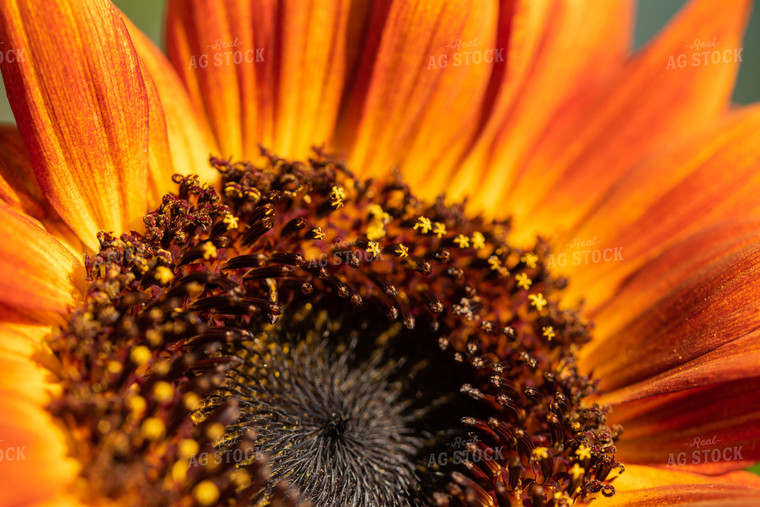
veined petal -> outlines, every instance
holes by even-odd
[[[370,16],[369,27],[355,81],[346,96],[347,102],[341,114],[338,147],[347,151],[350,166],[364,175],[376,176],[388,173],[394,165],[400,164],[410,178],[423,180],[428,171],[450,147],[460,154],[474,134],[482,113],[480,109],[494,65],[505,65],[496,61],[495,45],[498,13],[496,0],[461,0],[445,3],[421,0],[416,2],[398,1],[375,4]],[[469,58],[475,51],[481,59],[476,63]],[[471,50],[456,45],[458,40],[460,44],[473,45]],[[488,49],[490,60],[485,56]]]
[[[5,0],[0,11],[0,27],[3,42],[18,55],[14,61],[5,60],[1,66],[11,105],[39,181],[52,205],[63,219],[90,248],[96,248],[96,232],[103,228],[120,233],[136,218],[145,213],[148,152],[148,100],[137,57],[118,10],[105,0],[63,0],[46,3],[44,10],[35,2],[23,0]]]
[[[77,287],[82,287],[84,282],[84,268],[82,262],[47,232],[29,218],[12,211],[6,204],[0,204],[0,235],[7,240],[0,242],[0,303],[35,310],[46,310],[64,313],[76,301]]]
[[[711,474],[746,468],[760,460],[760,415],[757,410],[760,377],[738,379],[673,393],[616,404],[610,416],[611,422],[624,424],[625,430],[622,437],[616,444],[619,459],[625,463],[640,463]],[[754,374],[758,371],[757,352],[754,351]]]
[[[485,125],[467,158],[456,170],[456,179],[450,184],[452,174],[444,174],[442,184],[452,198],[468,196],[474,208],[494,214],[501,213],[495,207],[537,145],[541,144],[545,131],[560,111],[570,104],[589,99],[589,93],[621,69],[630,50],[633,24],[633,6],[631,1],[577,1],[571,2],[517,1],[508,44],[507,70],[503,75],[495,75],[492,84],[494,102],[484,109],[488,113]]]
[[[673,245],[623,279],[615,293],[588,315],[594,322],[594,343],[614,338],[617,331],[690,276],[719,261],[723,258],[757,240],[760,232],[760,219],[738,219],[724,222],[700,231]],[[625,262],[627,253],[624,248],[620,248],[619,253],[623,260],[617,259],[610,255],[612,262]],[[608,248],[607,244],[599,244],[598,249]],[[614,246],[610,252],[615,253]]]
[[[252,2],[235,0],[215,1],[206,0],[178,1],[169,2],[167,25],[167,53],[199,110],[205,112],[224,156],[253,159],[258,155],[258,143],[278,153],[304,158],[311,154],[311,146],[331,141],[345,79],[346,29],[352,2],[345,0],[332,2],[288,1],[279,3],[266,0]]]
[[[1,125],[0,130],[0,200],[5,203],[13,210],[39,219],[46,214],[47,202],[33,172],[29,158],[18,130],[14,125]]]
[[[756,197],[760,184],[760,174],[756,169],[760,161],[757,145],[760,141],[760,106],[752,106],[740,110],[700,134],[641,165],[617,183],[594,212],[570,237],[584,239],[597,237],[608,247],[620,249],[624,261],[570,266],[573,283],[569,288],[571,295],[579,296],[581,291],[592,309],[612,296],[623,279],[678,241],[720,222],[738,217],[758,216],[760,202]]]
[[[209,155],[220,153],[205,117],[198,112],[173,67],[160,50],[132,23],[125,17],[125,22],[138,55],[158,93],[158,97],[151,101],[151,122],[154,117],[153,110],[158,109],[163,112],[163,119],[159,117],[158,122],[164,121],[163,131],[167,135],[171,154],[169,167],[165,167],[169,160],[151,160],[151,182],[159,198],[172,187],[171,176],[174,172],[197,174],[205,181],[212,183],[218,179],[218,174],[210,166],[208,162]],[[162,129],[154,129],[151,123],[151,135],[161,136]],[[160,139],[154,142],[162,143]]]
[[[591,505],[598,506],[652,506],[693,505],[697,502],[723,502],[719,505],[742,505],[729,502],[746,501],[760,494],[760,481],[746,476],[753,475],[734,473],[713,477],[653,467],[626,465],[626,471],[613,482],[617,492],[612,498],[605,498],[599,495]]]
[[[554,117],[549,129],[542,133],[542,140],[522,164],[524,171],[512,189],[501,196],[515,213],[517,230],[527,239],[539,232],[569,229],[594,209],[602,197],[647,154],[671,144],[674,139],[684,138],[712,120],[728,107],[739,62],[733,50],[741,47],[742,35],[749,14],[749,1],[736,1],[725,5],[706,0],[693,0],[674,21],[612,79]],[[721,60],[718,64],[694,64],[692,55],[700,52],[688,48],[696,39],[720,44]],[[685,53],[688,63],[684,68],[668,68],[669,59]]]
[[[0,201],[5,203],[13,210],[36,220],[49,232],[58,239],[73,252],[80,253],[84,251],[85,247],[69,227],[62,221],[45,196],[38,183],[32,168],[32,164],[17,128],[13,125],[5,125],[0,127]]]
[[[619,328],[612,339],[592,343],[579,360],[581,367],[587,371],[594,371],[596,376],[601,379],[601,392],[607,392],[640,382],[702,356],[726,344],[745,336],[760,326],[760,315],[755,304],[756,284],[760,283],[760,243],[754,242],[694,274],[653,302],[650,307]]]

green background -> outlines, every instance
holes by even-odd
[[[754,10],[743,44],[742,62],[733,99],[736,103],[745,104],[760,100],[760,6]],[[637,48],[641,46],[661,29],[686,0],[641,0],[638,5],[635,35],[635,44]],[[162,20],[166,0],[114,0],[115,4],[139,27],[155,41],[162,45]],[[0,122],[13,122],[13,117],[3,89],[0,93]],[[730,2],[735,0],[712,0],[718,2]]]

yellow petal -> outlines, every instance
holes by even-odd
[[[626,471],[613,482],[617,492],[612,498],[604,498],[601,494],[590,504],[596,506],[637,506],[692,505],[696,502],[707,501],[725,502],[718,505],[741,505],[741,503],[727,503],[735,500],[746,502],[760,494],[760,483],[756,480],[752,482],[742,475],[730,474],[714,477],[709,477],[691,473],[671,471],[661,468],[626,465]]]
[[[47,310],[62,313],[75,303],[79,288],[83,287],[84,279],[84,268],[82,262],[78,259],[59,242],[32,220],[13,211],[6,204],[0,204],[0,237],[6,238],[0,244],[0,303],[36,310]]]
[[[1,67],[12,108],[41,186],[53,206],[64,220],[91,249],[97,246],[95,235],[100,228],[120,233],[145,212],[148,153],[148,97],[140,72],[138,59],[118,10],[105,0],[60,0],[47,2],[43,10],[34,0],[5,0],[0,11],[1,39],[19,55],[13,63],[5,59]]]

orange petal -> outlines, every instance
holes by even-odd
[[[649,464],[678,470],[695,471],[711,474],[746,468],[760,461],[760,414],[757,409],[760,378],[754,377],[730,381],[663,395],[617,404],[613,408],[610,419],[614,423],[623,423],[625,430],[621,439],[616,443],[618,459],[625,463]],[[754,375],[758,370],[758,356],[756,346],[753,351]]]
[[[0,126],[0,200],[8,205],[11,209],[35,219],[48,231],[72,251],[79,254],[86,249],[69,227],[62,221],[45,196],[39,185],[30,160],[20,135],[16,127],[12,125]]]
[[[760,107],[754,106],[736,112],[687,142],[681,143],[637,168],[616,184],[594,213],[572,236],[582,239],[598,237],[605,247],[620,248],[624,262],[616,262],[570,266],[573,283],[570,287],[571,295],[583,293],[592,308],[611,297],[620,281],[676,242],[724,220],[747,216],[758,216],[760,201],[756,198],[760,185],[760,174],[757,170],[760,158],[757,147],[760,142]]]
[[[693,505],[697,502],[717,501],[722,505],[743,505],[735,502],[746,502],[760,494],[760,483],[735,474],[728,474],[716,477],[707,477],[702,475],[643,466],[626,465],[626,471],[613,481],[617,493],[609,499],[599,494],[591,505],[598,506],[638,506]]]
[[[1,125],[0,130],[0,201],[5,202],[12,210],[38,218],[46,214],[45,208],[48,204],[33,172],[27,153],[20,135],[15,125]]]
[[[728,107],[739,63],[733,50],[742,46],[742,34],[748,18],[750,1],[736,1],[725,5],[708,0],[693,0],[674,21],[612,79],[553,117],[550,128],[542,134],[543,139],[521,165],[525,170],[513,188],[501,196],[515,210],[518,227],[525,239],[537,232],[567,229],[587,215],[618,180],[646,155],[685,136],[711,121]],[[695,39],[714,42],[721,52],[726,51],[727,61],[716,64],[694,64],[692,55],[700,52],[687,48]],[[669,60],[682,54],[688,63],[684,68],[668,68]]]
[[[154,110],[162,111],[163,115],[157,118],[158,122],[165,121],[164,128],[154,129],[151,124],[151,135],[161,136],[162,132],[166,133],[171,154],[169,160],[151,159],[151,173],[150,177],[154,192],[159,197],[172,188],[171,175],[176,172],[183,174],[198,174],[204,182],[216,182],[219,174],[210,167],[208,160],[211,154],[220,155],[219,150],[204,116],[197,111],[181,81],[170,63],[153,42],[128,20],[124,18],[132,41],[140,59],[151,78],[150,82],[157,90],[158,96],[151,103],[151,122],[157,115],[152,114]],[[151,139],[151,145],[156,142],[160,146],[164,141]],[[158,156],[163,152],[157,151]]]
[[[67,456],[68,452],[62,431],[58,428],[44,409],[18,396],[24,384],[20,383],[13,391],[0,390],[0,406],[3,416],[0,420],[0,434],[3,440],[0,444],[4,459],[0,461],[0,475],[3,479],[3,486],[0,490],[0,505],[32,505],[38,502],[52,504],[76,479],[78,471],[78,464]],[[0,367],[4,369],[4,361],[0,358]]]
[[[84,271],[83,264],[59,242],[32,220],[13,211],[6,204],[0,204],[0,237],[7,238],[0,243],[0,302],[23,308],[64,312],[75,303],[77,295],[77,287],[81,288],[84,283]]]
[[[620,70],[630,49],[633,23],[633,7],[631,1],[601,2],[587,0],[570,2],[526,1],[517,3],[508,44],[508,66],[503,76],[494,76],[496,93],[492,106],[484,108],[488,114],[485,126],[466,160],[457,168],[455,180],[450,184],[451,175],[444,173],[442,182],[452,197],[470,196],[473,207],[497,214],[505,212],[494,207],[536,145],[540,143],[547,127],[551,125],[560,110],[575,102],[588,99],[587,94]]]
[[[16,61],[5,60],[1,66],[11,105],[39,181],[51,203],[65,221],[90,248],[96,248],[96,231],[104,229],[120,232],[145,212],[146,200],[148,129],[148,100],[137,57],[118,10],[105,0],[61,0],[48,2],[43,10],[36,2],[25,0],[5,0],[0,11],[0,26],[3,41],[17,53]]]
[[[167,26],[167,53],[189,91],[198,109],[205,112],[224,156],[255,158],[258,154],[257,144],[261,143],[275,152],[290,157],[307,157],[311,152],[311,146],[329,142],[337,116],[345,75],[345,55],[346,25],[351,4],[348,0],[330,2],[294,1],[278,3],[265,0],[250,2],[232,0],[218,1],[205,0],[185,1],[169,2]]]
[[[376,4],[371,16],[357,78],[351,91],[346,94],[348,101],[342,119],[339,147],[349,151],[349,167],[366,175],[378,176],[389,173],[393,165],[400,165],[413,183],[426,183],[441,163],[453,164],[469,144],[479,123],[491,73],[497,67],[504,68],[505,50],[496,47],[499,14],[497,2],[493,0],[464,0],[446,3],[422,0],[416,2],[400,1]]]
[[[756,242],[741,249],[694,274],[652,303],[650,308],[634,317],[614,334],[614,338],[592,344],[579,360],[585,371],[594,371],[596,377],[601,379],[601,391],[606,392],[640,382],[692,360],[746,335],[759,326],[760,316],[755,304],[756,288],[760,282],[760,243]]]
[[[675,244],[650,261],[640,267],[621,281],[620,285],[615,294],[601,303],[589,316],[595,323],[594,340],[599,342],[614,338],[617,331],[635,317],[643,312],[661,297],[693,274],[717,262],[741,248],[756,240],[760,225],[760,219],[729,220],[705,229]],[[625,250],[621,249],[619,252],[625,263]],[[608,248],[606,244],[599,244],[598,249]]]

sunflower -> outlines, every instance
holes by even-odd
[[[0,502],[4,505],[299,505],[395,505],[748,504],[760,496],[760,479],[741,470],[758,461],[758,323],[757,158],[760,109],[728,107],[750,2],[693,1],[644,50],[630,54],[630,2],[451,1],[295,2],[169,1],[165,56],[106,0],[54,0],[41,9],[31,0],[3,0],[0,23],[5,58],[0,65],[17,124],[0,129],[0,205],[2,421]],[[720,41],[720,49],[675,62],[693,40]]]

